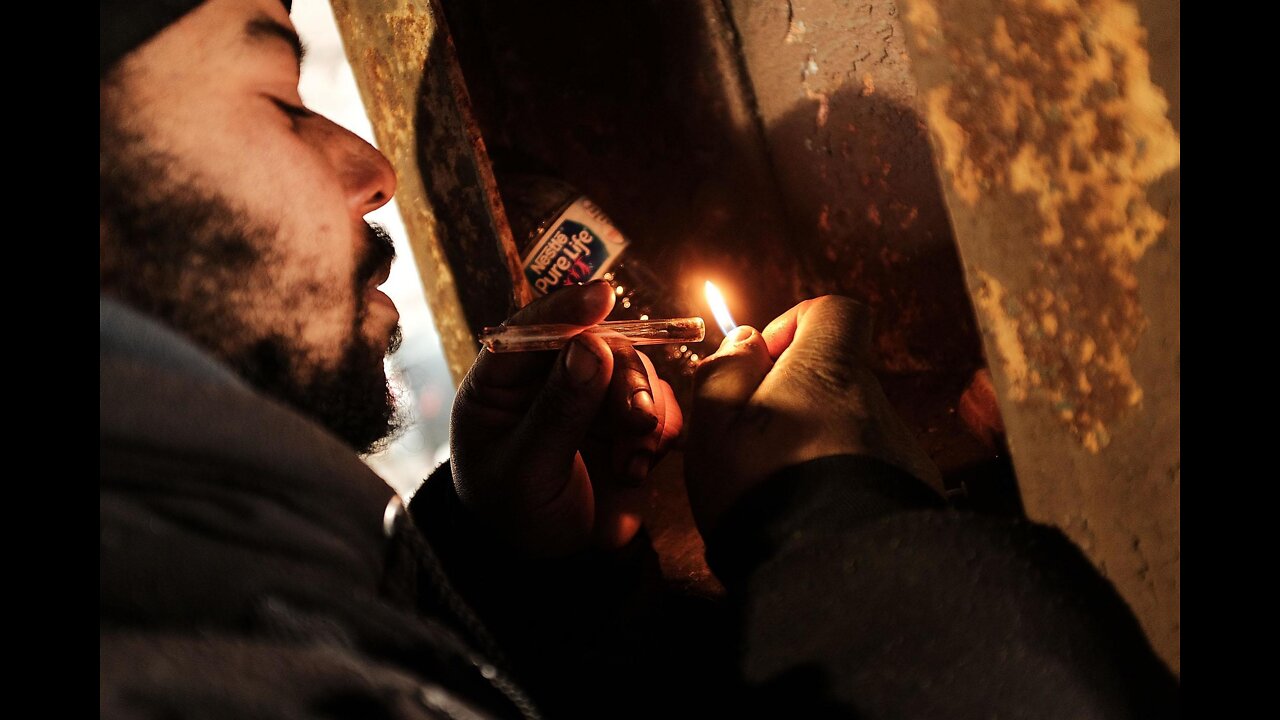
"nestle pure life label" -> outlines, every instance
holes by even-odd
[[[602,275],[617,262],[627,245],[627,241],[601,209],[583,195],[577,199],[555,220],[535,243],[523,260],[524,273],[537,295],[541,296],[558,286],[590,281]]]

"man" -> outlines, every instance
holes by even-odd
[[[453,412],[450,463],[431,475],[406,513],[396,496],[358,460],[395,425],[381,358],[397,343],[397,310],[379,290],[392,256],[388,239],[362,219],[395,192],[392,169],[378,151],[303,106],[296,90],[302,48],[280,0],[103,0],[100,74],[101,500],[101,703],[103,716],[535,717],[540,704],[566,714],[627,715],[675,701],[670,689],[650,687],[655,642],[627,633],[623,593],[646,562],[634,506],[650,467],[682,432],[684,415],[643,357],[583,335],[557,355],[480,355],[461,387]],[[741,613],[741,668],[710,667],[682,688],[715,688],[715,707],[809,715],[1141,715],[1170,701],[1175,687],[1116,594],[1058,532],[1030,524],[950,513],[923,479],[936,477],[865,367],[865,314],[839,297],[796,305],[761,332],[741,327],[700,367],[686,459],[690,503],[715,569]],[[599,283],[560,290],[508,321],[594,324],[612,309],[613,295]],[[596,658],[617,668],[614,682],[591,670]]]

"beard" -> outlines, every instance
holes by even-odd
[[[370,224],[363,254],[349,288],[333,287],[320,278],[284,283],[278,270],[286,266],[275,226],[250,217],[226,198],[181,173],[176,160],[149,147],[145,138],[123,128],[120,111],[103,95],[100,110],[100,289],[175,329],[223,361],[253,387],[307,415],[362,454],[380,450],[402,425],[382,361],[399,347],[401,332],[397,324],[388,347],[369,342],[361,331],[369,310],[365,287],[395,255],[391,239],[379,228]],[[314,307],[340,308],[355,305],[339,347],[317,353],[302,342],[305,319]],[[267,328],[262,318],[275,318]]]

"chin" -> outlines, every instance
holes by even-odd
[[[377,340],[375,346],[382,349],[384,357],[392,355],[400,348],[403,338],[401,325],[397,322],[384,330],[380,331],[377,335]]]

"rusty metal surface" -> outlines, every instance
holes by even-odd
[[[500,204],[482,138],[471,115],[467,93],[447,31],[434,0],[333,0],[332,4],[345,47],[380,147],[393,163],[398,177],[397,196],[417,265],[455,384],[464,376],[479,349],[475,338],[481,326],[498,324],[530,297]]]
[[[903,5],[910,52],[957,239],[976,306],[1027,514],[1062,528],[1110,579],[1134,610],[1158,653],[1178,672],[1180,668],[1179,533],[1179,277],[1178,188],[1177,73],[1178,5],[1148,3],[1141,8],[1120,0],[907,0]]]
[[[865,302],[875,314],[876,369],[888,396],[953,487],[966,475],[972,478],[998,472],[999,446],[983,428],[971,428],[960,408],[963,394],[984,366],[981,345],[922,119],[915,109],[916,91],[897,7],[892,1],[846,2],[839,0],[728,0],[790,225],[791,251],[804,261],[804,296],[838,293]]]

